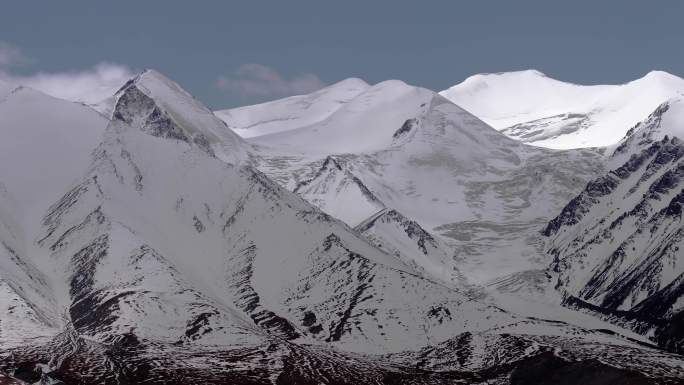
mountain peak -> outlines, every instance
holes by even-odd
[[[210,111],[204,106],[178,84],[158,71],[153,69],[146,69],[127,82],[116,92],[119,94],[129,89],[133,85],[135,85],[148,96],[161,102],[167,102],[169,98],[173,97],[177,99],[182,98],[192,101],[193,107],[201,110]]]
[[[344,79],[324,88],[325,89],[329,88],[346,87],[367,88],[371,86],[364,80],[360,78],[354,77],[350,77],[345,79]]]
[[[467,77],[464,82],[470,79],[473,80],[486,78],[505,77],[549,77],[541,71],[534,69],[525,69],[527,70],[507,71],[498,72],[490,73],[480,73]]]
[[[196,145],[206,152],[230,163],[240,163],[245,155],[245,143],[220,119],[179,85],[156,70],[147,69],[126,83],[115,95],[116,101],[113,114],[113,120],[123,122],[155,136],[184,141]]]
[[[673,95],[673,94],[684,95],[684,80],[682,78],[667,72],[658,70],[654,70],[647,73],[647,74],[640,78],[627,83],[624,85],[633,85],[648,88]]]
[[[448,98],[456,97],[461,93],[465,93],[472,94],[489,87],[495,87],[499,88],[504,87],[511,88],[528,87],[536,87],[540,85],[551,84],[570,84],[552,78],[540,71],[535,69],[529,69],[525,70],[491,73],[481,73],[469,76],[461,82],[439,93]]]
[[[680,82],[684,81],[681,77],[675,75],[665,71],[659,70],[653,70],[644,75],[643,79],[652,79],[664,81],[675,81]]]
[[[394,79],[390,79],[378,83],[370,87],[371,90],[400,90],[410,88],[417,88],[414,86],[410,85],[405,82],[401,80]]]
[[[245,138],[261,136],[286,131],[311,125],[319,122],[327,118],[347,103],[371,87],[368,83],[358,78],[347,78],[309,94],[292,96],[254,105],[216,111],[216,115],[225,122],[240,135]]]

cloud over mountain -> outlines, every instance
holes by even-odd
[[[129,79],[134,75],[135,71],[128,66],[116,63],[102,61],[90,68],[56,72],[46,72],[40,71],[28,74],[19,74],[16,70],[12,69],[29,63],[31,59],[25,55],[19,47],[5,42],[0,42],[0,81],[15,85],[24,85],[38,90],[58,98],[90,104],[99,102],[110,96]]]
[[[0,80],[20,85],[25,85],[59,98],[87,103],[96,103],[110,96],[133,75],[133,71],[127,66],[114,63],[102,62],[89,69],[60,72],[39,72],[26,76],[18,75],[8,72],[0,72]]]
[[[218,88],[235,93],[244,97],[279,97],[309,93],[321,89],[327,85],[317,75],[310,73],[306,73],[287,78],[274,69],[265,65],[252,63],[242,65],[236,70],[232,76],[220,76],[217,80],[216,84]]]

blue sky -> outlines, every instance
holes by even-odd
[[[237,1],[25,1],[4,3],[0,15],[0,72],[4,77],[36,82],[37,75],[52,88],[65,88],[72,84],[107,83],[145,68],[155,68],[175,80],[209,106],[216,108],[244,105],[311,90],[353,76],[372,83],[394,78],[440,91],[472,74],[535,68],[555,78],[578,83],[619,83],[634,79],[655,68],[684,76],[684,2],[678,1],[458,1]]]

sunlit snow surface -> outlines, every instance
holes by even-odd
[[[643,120],[659,105],[670,98],[684,94],[684,79],[659,71],[650,72],[642,78],[620,85],[598,85],[586,86],[562,82],[546,76],[538,71],[525,71],[475,75],[440,93],[448,99],[459,105],[510,137],[539,146],[561,149],[608,146],[617,143],[631,127]]]
[[[256,105],[216,111],[215,114],[229,125],[233,131],[246,138],[270,134],[308,125],[322,121],[351,100],[371,86],[360,79],[350,78],[308,95],[300,95]]]
[[[483,284],[507,275],[527,270],[543,269],[547,264],[539,238],[539,229],[590,179],[603,171],[602,155],[591,150],[555,151],[528,146],[502,135],[472,115],[434,92],[397,81],[388,81],[371,87],[321,122],[275,134],[250,138],[257,151],[252,160],[257,168],[330,214],[354,226],[383,208],[394,209],[431,232],[442,236],[459,268],[472,283]]]

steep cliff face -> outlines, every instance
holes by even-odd
[[[209,110],[174,82],[155,70],[148,70],[127,82],[114,96],[115,101],[111,120],[120,121],[139,128],[150,135],[192,143],[206,152],[232,164],[238,164],[245,160],[248,145]]]

